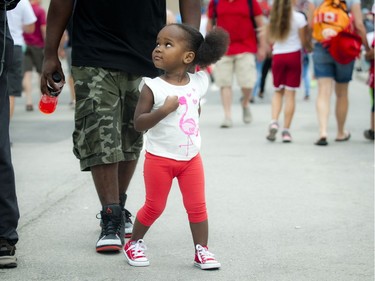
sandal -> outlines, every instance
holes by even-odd
[[[322,146],[327,146],[328,144],[327,139],[326,137],[322,137],[314,143],[315,145]]]
[[[347,132],[346,136],[342,139],[337,139],[336,137],[335,141],[337,142],[341,142],[348,141],[349,140],[351,136],[350,132]]]

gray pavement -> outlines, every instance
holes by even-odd
[[[318,147],[312,144],[319,137],[315,107],[316,88],[312,90],[312,99],[304,102],[302,90],[298,95],[296,111],[292,127],[293,144],[282,144],[279,135],[276,143],[269,143],[265,138],[270,115],[271,77],[268,78],[267,93],[264,101],[251,105],[254,121],[249,126],[242,123],[238,88],[233,102],[234,128],[220,130],[219,125],[222,120],[222,110],[218,91],[210,90],[202,110],[201,129],[203,139],[202,154],[205,166],[210,227],[210,249],[222,263],[221,270],[205,272],[193,267],[193,246],[186,216],[177,185],[172,189],[166,211],[145,236],[151,265],[145,269],[128,266],[122,254],[96,254],[95,244],[99,234],[99,222],[95,217],[99,210],[99,201],[89,173],[80,173],[78,161],[72,153],[73,111],[68,107],[69,97],[68,86],[64,88],[56,112],[48,116],[37,111],[25,113],[24,100],[18,99],[14,118],[11,125],[12,150],[21,216],[19,227],[20,240],[17,245],[18,269],[0,271],[0,280],[198,280],[323,281],[369,281],[374,279],[374,145],[363,138],[363,130],[368,129],[370,120],[370,100],[364,74],[356,75],[350,87],[350,107],[347,124],[352,136],[348,143],[334,143],[336,128],[332,106],[329,130],[329,147]],[[143,154],[128,192],[128,208],[134,215],[143,202],[144,192],[142,174]]]

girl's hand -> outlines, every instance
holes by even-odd
[[[168,114],[176,110],[179,106],[179,100],[177,96],[169,96],[165,99],[162,109]]]

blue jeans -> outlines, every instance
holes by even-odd
[[[252,96],[253,98],[257,96],[260,88],[261,80],[262,76],[262,72],[263,62],[265,61],[259,61],[257,58],[256,61],[256,71],[257,75],[256,82],[253,89],[252,94]]]
[[[304,52],[303,51],[302,66],[302,78],[304,86],[305,94],[305,96],[310,96],[310,85],[309,60],[309,54]]]
[[[315,43],[314,48],[313,56],[314,68],[315,78],[330,78],[334,79],[337,83],[347,83],[352,80],[352,75],[354,67],[354,60],[350,63],[346,64],[341,64],[335,61],[329,53],[327,49],[323,47],[320,43]]]

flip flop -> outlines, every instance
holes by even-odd
[[[315,145],[322,146],[327,146],[328,144],[327,139],[326,137],[322,137],[314,143]]]
[[[341,142],[348,141],[349,140],[351,136],[350,132],[347,132],[347,133],[346,137],[342,139],[337,139],[336,137],[335,141],[337,142]]]

